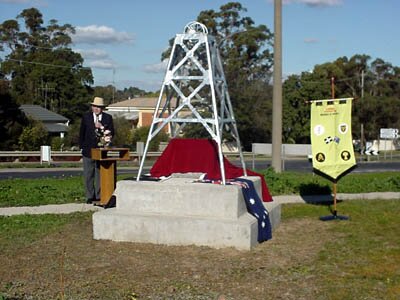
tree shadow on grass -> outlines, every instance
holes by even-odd
[[[334,200],[333,197],[332,193],[332,189],[328,185],[324,185],[313,183],[309,183],[305,184],[301,184],[299,188],[300,194],[300,195],[305,202],[309,204],[320,205],[326,205],[324,206],[332,205]]]
[[[336,216],[336,212],[334,209],[334,199],[331,188],[327,185],[323,185],[312,183],[307,184],[302,184],[300,187],[300,195],[305,203],[313,205],[319,205],[326,206],[332,215]],[[336,199],[337,204],[343,201]],[[321,218],[330,218],[330,216],[326,217]]]

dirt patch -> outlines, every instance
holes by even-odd
[[[0,274],[1,290],[7,289],[7,299],[178,299],[303,299],[315,299],[319,291],[315,283],[316,275],[312,271],[319,252],[330,238],[329,229],[331,225],[326,223],[322,227],[320,221],[307,219],[283,221],[273,234],[273,239],[257,246],[251,251],[239,251],[232,248],[218,250],[206,247],[188,246],[173,246],[93,240],[91,219],[89,215],[83,223],[70,224],[57,233],[49,236],[11,254],[0,254]]]

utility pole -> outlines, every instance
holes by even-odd
[[[274,58],[273,81],[273,100],[272,123],[272,166],[278,174],[283,170],[282,169],[281,157],[282,147],[282,19],[282,0],[274,0]]]
[[[363,159],[363,154],[364,156],[365,149],[364,144],[365,146],[364,133],[364,125],[365,124],[361,123],[360,141],[361,155],[361,159]],[[361,73],[361,99],[365,98],[364,97],[364,70],[362,70]],[[363,104],[361,104],[361,110],[363,106]]]
[[[44,85],[44,88],[43,85],[43,81],[42,79],[41,86],[40,88],[37,88],[41,90],[41,96],[44,97],[44,108],[48,109],[47,108],[47,104],[48,92],[53,91],[56,89],[53,87],[49,87],[47,81]],[[44,91],[44,96],[43,94]]]
[[[115,97],[115,68],[113,68],[113,75],[112,90],[112,103],[114,103]]]
[[[45,107],[47,110],[47,97],[48,85],[46,81],[45,88]]]
[[[361,73],[361,98],[364,98],[364,70],[362,70]]]

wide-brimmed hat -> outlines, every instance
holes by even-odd
[[[104,99],[100,97],[95,97],[92,103],[90,104],[94,106],[105,107],[106,105],[104,103]]]

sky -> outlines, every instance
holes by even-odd
[[[73,37],[73,50],[81,53],[85,60],[84,65],[92,68],[94,79],[94,85],[113,85],[118,89],[137,87],[146,91],[156,91],[160,89],[164,78],[166,64],[161,62],[161,54],[168,46],[168,40],[183,32],[185,25],[196,20],[201,11],[210,9],[218,11],[221,6],[229,2],[239,2],[248,10],[240,16],[249,16],[255,23],[255,27],[264,23],[273,33],[274,29],[274,0],[240,0],[234,1],[224,0],[116,0],[112,1],[96,0],[0,0],[0,23],[14,18],[25,9],[35,7],[42,13],[45,26],[52,19],[57,19],[59,26],[68,23],[75,27],[76,33]],[[312,70],[315,65],[333,61],[342,56],[351,57],[356,54],[365,54],[370,56],[372,61],[378,57],[395,66],[400,66],[400,39],[398,35],[400,24],[400,0],[283,0],[282,13],[282,59],[283,77]]]

